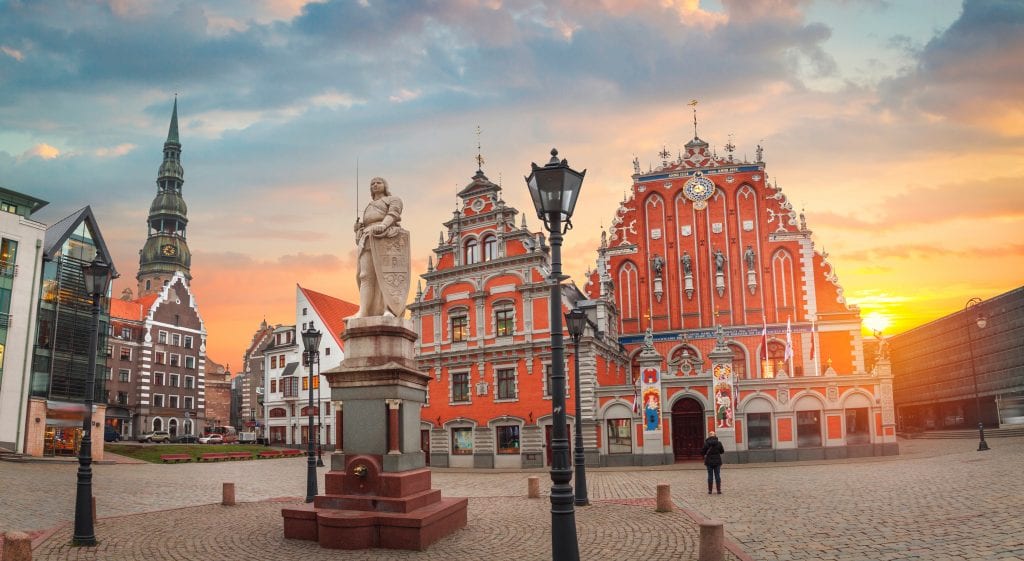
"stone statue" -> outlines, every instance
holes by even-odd
[[[755,254],[752,248],[752,246],[748,245],[744,253],[744,259],[746,263],[748,270],[753,270],[755,267]]]
[[[714,258],[716,270],[717,273],[721,273],[723,272],[725,257],[720,249],[716,249],[714,253]]]
[[[391,195],[387,181],[379,176],[370,180],[371,201],[365,208],[361,218],[357,218],[354,228],[358,257],[357,279],[360,295],[360,307],[354,318],[375,316],[400,317],[404,314],[410,288],[411,268],[409,233],[400,226],[403,204],[400,198]]]
[[[682,258],[682,262],[683,270],[685,275],[692,275],[692,259],[688,252],[684,252]]]
[[[665,261],[661,256],[656,254],[652,260],[652,266],[654,274],[656,278],[662,278],[663,274],[663,270]]]

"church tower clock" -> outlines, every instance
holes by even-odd
[[[158,293],[177,271],[182,272],[186,279],[191,280],[190,268],[191,256],[186,240],[187,207],[181,194],[183,182],[183,169],[180,162],[181,146],[178,133],[177,102],[175,98],[168,135],[163,152],[163,162],[159,168],[157,181],[158,191],[151,205],[147,221],[148,235],[144,246],[140,251],[140,266],[137,276],[139,296]]]

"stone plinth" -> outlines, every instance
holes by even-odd
[[[361,549],[373,547],[422,550],[439,539],[466,526],[468,500],[464,498],[442,498],[440,490],[431,489],[431,471],[426,468],[419,438],[420,408],[424,400],[429,376],[416,369],[413,344],[417,340],[410,321],[398,318],[373,317],[349,319],[343,337],[346,359],[336,368],[323,372],[331,387],[332,400],[344,402],[344,454],[332,454],[332,471],[325,475],[325,493],[304,507],[283,509],[285,538],[317,540],[321,547],[337,549]]]

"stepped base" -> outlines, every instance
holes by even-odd
[[[418,469],[395,473],[382,473],[380,456],[362,455],[346,458],[346,471],[332,471],[325,476],[326,494],[315,497],[314,502],[300,507],[282,509],[285,538],[317,541],[322,548],[350,550],[372,548],[423,550],[436,541],[466,526],[468,502],[467,498],[442,498],[440,490],[430,489],[430,469]]]

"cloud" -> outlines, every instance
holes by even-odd
[[[137,146],[135,144],[125,143],[112,147],[104,147],[96,149],[94,153],[100,157],[120,157],[134,150]]]
[[[964,0],[962,14],[950,27],[927,43],[917,54],[916,64],[904,73],[884,81],[880,86],[880,93],[885,107],[893,111],[913,111],[923,118],[964,121],[1009,136],[1024,136],[1024,82],[1020,78],[1020,61],[1024,55],[1024,4],[1016,0]]]
[[[24,60],[24,55],[21,51],[5,45],[0,45],[0,51],[12,58],[20,62]]]
[[[25,159],[34,157],[46,160],[57,158],[61,154],[60,150],[46,143],[41,143],[34,146],[22,154],[21,158]]]

